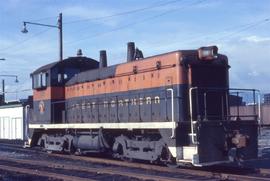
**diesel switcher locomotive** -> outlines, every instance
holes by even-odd
[[[33,86],[33,104],[32,117],[29,123],[29,146],[39,146],[49,152],[63,152],[80,154],[93,153],[101,153],[108,154],[115,158],[141,160],[157,163],[173,164],[177,165],[190,164],[197,166],[212,165],[237,160],[244,160],[257,158],[258,146],[258,111],[254,109],[254,115],[241,115],[237,107],[232,107],[233,98],[239,98],[240,93],[250,91],[252,96],[256,95],[256,90],[229,89],[229,67],[227,57],[218,53],[217,46],[203,47],[196,50],[179,50],[144,58],[142,51],[135,47],[135,43],[129,42],[127,52],[127,62],[107,67],[107,60],[106,51],[100,51],[100,61],[83,56],[80,50],[76,56],[40,67],[31,74]]]

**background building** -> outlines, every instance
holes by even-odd
[[[267,105],[270,105],[270,93],[266,93],[268,94],[264,94],[263,99],[263,103]]]

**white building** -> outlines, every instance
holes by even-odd
[[[24,109],[23,105],[18,103],[19,104],[6,105],[0,106],[0,139],[19,140],[25,140],[26,126],[24,119]]]

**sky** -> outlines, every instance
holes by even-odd
[[[0,75],[10,74],[18,76],[20,81],[16,84],[13,77],[0,77],[6,81],[7,100],[12,100],[24,98],[28,95],[32,94],[31,87],[30,73],[39,67],[58,60],[59,53],[58,40],[58,29],[27,24],[28,34],[21,33],[23,21],[27,21],[52,25],[57,25],[57,20],[59,13],[63,13],[63,26],[64,58],[75,56],[78,49],[82,49],[83,55],[99,60],[99,50],[107,50],[108,64],[111,65],[126,62],[126,42],[134,41],[137,47],[143,51],[145,57],[176,50],[196,49],[203,46],[218,45],[219,52],[228,56],[230,67],[230,86],[236,88],[254,88],[266,93],[270,92],[270,73],[268,65],[270,64],[270,0],[264,0],[164,0],[110,0],[68,0],[64,1],[58,0],[1,0],[0,5],[0,58],[5,58],[5,61],[0,61]]]

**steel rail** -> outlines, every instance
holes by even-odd
[[[76,177],[74,176],[69,176],[62,174],[54,173],[45,171],[37,170],[22,168],[21,168],[19,164],[18,167],[2,165],[0,163],[0,170],[3,170],[11,172],[16,172],[28,175],[32,175],[37,176],[51,178],[58,179],[66,181],[95,181],[87,178]]]
[[[52,156],[61,157],[67,159],[78,160],[83,161],[87,161],[95,163],[108,164],[126,167],[142,169],[154,171],[164,172],[178,174],[186,174],[194,176],[198,176],[210,178],[222,179],[227,178],[227,179],[248,180],[269,181],[270,179],[268,178],[254,176],[242,175],[232,174],[228,173],[224,173],[208,171],[192,169],[182,168],[171,168],[154,165],[138,163],[132,163],[120,161],[105,159],[89,157],[78,156],[62,155],[56,154],[52,154]]]
[[[36,166],[43,166],[51,168],[58,168],[66,170],[70,170],[80,172],[96,173],[101,174],[118,175],[127,177],[131,178],[135,178],[145,180],[151,180],[164,181],[162,180],[171,181],[187,181],[191,179],[174,178],[172,177],[159,176],[150,174],[135,173],[131,171],[122,171],[111,168],[92,168],[88,166],[87,167],[83,166],[74,165],[66,164],[62,164],[50,162],[48,161],[26,160],[11,158],[1,157],[0,155],[0,160],[5,161],[9,161],[14,162],[20,164],[26,164]]]
[[[155,165],[146,164],[138,163],[133,163],[114,160],[101,158],[93,157],[80,156],[68,155],[64,155],[52,153],[48,155],[52,157],[66,159],[76,161],[82,161],[86,162],[103,164],[121,166],[121,167],[125,167],[141,169],[152,171],[164,172],[178,174],[186,174],[194,176],[198,176],[203,177],[221,179],[226,179],[247,180],[254,180],[263,181],[270,180],[270,178],[263,177],[259,176],[239,175],[237,174],[225,173],[209,171],[192,169],[184,168],[171,168]],[[264,169],[258,168],[260,169],[256,169],[256,170],[258,174],[262,174],[262,176],[266,175],[270,175],[270,169]],[[34,150],[25,149],[16,147],[16,149],[28,151],[32,151]],[[260,160],[266,160],[264,159],[257,159]],[[39,151],[35,151],[36,154]],[[42,153],[47,154],[43,152],[39,152]]]

